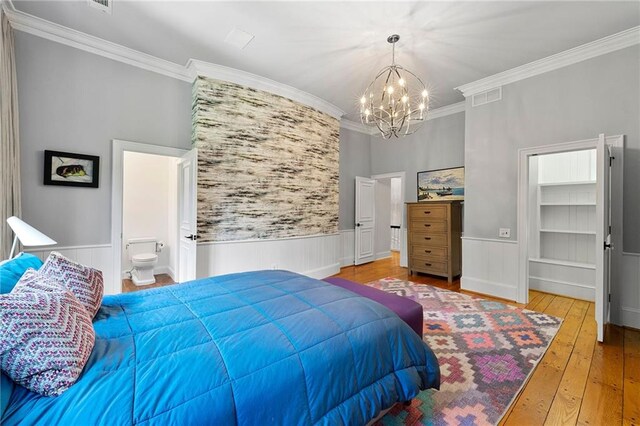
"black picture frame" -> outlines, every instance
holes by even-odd
[[[421,171],[417,173],[417,183],[416,187],[417,191],[417,202],[447,201],[453,200],[460,201],[464,201],[464,166],[457,166],[459,167],[454,167],[430,170],[426,171]],[[436,177],[439,175],[444,175],[448,172],[452,172],[453,171],[460,171],[462,175],[461,180],[457,182],[456,186],[452,189],[451,184],[442,184],[441,192],[445,193],[450,192],[452,193],[448,195],[438,195],[435,187],[432,191],[425,191],[425,188],[421,188],[421,175],[424,175],[427,181],[431,176]],[[432,198],[425,198],[427,197],[434,197]],[[429,192],[432,194],[427,194]]]
[[[99,188],[99,174],[100,158],[99,156],[48,150],[44,150],[44,185]]]

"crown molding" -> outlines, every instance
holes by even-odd
[[[340,127],[348,130],[357,132],[369,135],[373,135],[377,132],[377,128],[365,125],[359,122],[354,121],[342,118],[340,122]]]
[[[210,63],[194,59],[190,59],[187,64],[187,69],[192,79],[201,76],[230,82],[260,90],[266,91],[298,102],[318,110],[339,119],[345,114],[343,110],[332,104],[318,97],[288,85],[254,74],[244,71],[220,65]]]
[[[143,53],[139,51],[72,29],[15,9],[11,1],[4,0],[2,5],[12,27],[17,30],[101,56],[147,70],[184,81],[191,81],[189,74],[184,66]]]
[[[518,67],[482,79],[454,88],[467,97],[486,90],[518,81],[571,65],[589,59],[635,45],[640,43],[640,25],[603,38]]]
[[[439,118],[450,115],[456,114],[461,112],[465,112],[465,100],[460,102],[456,103],[445,106],[428,111],[427,116],[427,121]]]
[[[190,83],[199,75],[223,80],[270,92],[293,100],[309,106],[339,119],[344,113],[340,108],[316,96],[287,85],[250,73],[223,66],[192,59],[184,66],[66,27],[21,11],[17,10],[10,0],[0,0],[11,25],[16,30],[25,32],[46,39],[143,69]]]

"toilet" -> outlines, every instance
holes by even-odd
[[[153,238],[135,238],[128,240],[126,247],[129,254],[129,258],[133,267],[131,271],[131,279],[136,286],[142,286],[155,283],[154,268],[158,261],[158,257],[157,253],[164,247],[164,243]]]

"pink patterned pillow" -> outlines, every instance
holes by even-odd
[[[15,382],[34,392],[47,396],[58,396],[76,382],[89,358],[95,342],[95,334],[90,316],[83,306],[70,291],[32,269],[28,269],[10,293],[0,295],[0,368]]]
[[[104,290],[103,277],[102,272],[73,261],[56,252],[51,252],[44,264],[38,272],[62,284],[74,294],[93,318],[100,308]]]

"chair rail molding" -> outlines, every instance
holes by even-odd
[[[620,32],[535,61],[523,65],[473,82],[456,87],[464,96],[468,97],[483,91],[515,82],[564,67],[589,59],[632,46],[640,43],[640,25]]]

